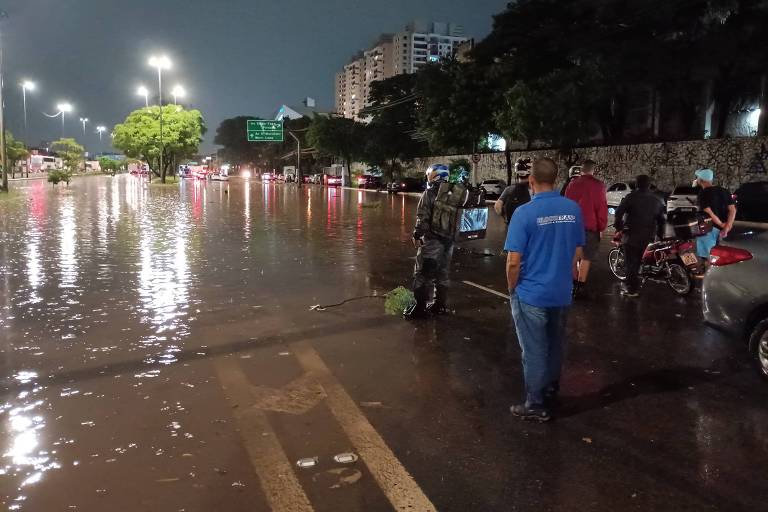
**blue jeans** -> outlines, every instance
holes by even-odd
[[[569,307],[552,307],[544,308],[532,306],[520,301],[516,294],[512,293],[510,299],[512,313],[522,354],[522,362],[527,406],[542,406],[544,402],[544,392],[549,388],[558,389],[562,366],[565,341],[565,331]]]

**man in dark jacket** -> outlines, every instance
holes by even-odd
[[[503,217],[506,224],[509,224],[511,218],[515,210],[520,206],[527,203],[531,200],[530,178],[531,170],[531,159],[519,159],[515,166],[515,172],[518,182],[514,185],[506,187],[494,205],[494,211]]]
[[[432,228],[433,211],[440,184],[448,180],[449,170],[447,166],[440,164],[429,167],[427,171],[427,188],[422,195],[417,207],[417,217],[413,235],[413,242],[417,250],[416,262],[414,272],[413,290],[416,302],[404,311],[404,316],[409,319],[425,317],[427,313],[440,314],[447,312],[447,297],[449,281],[449,270],[454,246],[453,239],[438,235]],[[434,301],[430,303],[430,289],[434,285]]]
[[[628,297],[639,297],[639,272],[643,255],[648,244],[654,241],[654,237],[663,238],[665,225],[665,209],[663,203],[650,189],[650,177],[646,175],[641,175],[636,178],[637,188],[624,198],[617,209],[615,216],[615,227],[617,231],[625,230],[624,242],[625,262],[627,277],[626,286],[622,293]]]

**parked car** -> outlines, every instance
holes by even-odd
[[[323,175],[318,173],[314,173],[316,174],[312,174],[309,178],[309,182],[315,184],[322,184],[322,181]]]
[[[424,180],[422,179],[410,177],[406,177],[399,180],[392,181],[387,186],[388,193],[409,192],[424,192],[426,184]]]
[[[343,181],[341,176],[337,176],[329,175],[326,178],[326,184],[329,186],[341,186]]]
[[[261,176],[261,178],[263,182],[267,182],[274,181],[276,176],[271,173],[263,173]]]
[[[480,189],[485,191],[486,196],[500,196],[503,191],[506,187],[506,184],[504,180],[496,179],[488,179],[482,181],[480,185]]]
[[[359,188],[366,189],[374,189],[376,190],[384,188],[382,178],[380,175],[364,174],[359,176],[357,180]]]
[[[761,376],[768,381],[768,287],[765,280],[768,275],[768,229],[749,229],[739,233],[733,233],[719,245],[713,248],[710,257],[711,266],[705,276],[703,286],[703,309],[705,321],[732,334],[741,340],[746,341],[750,357]]]
[[[211,181],[228,181],[229,179],[228,175],[220,172],[215,172],[217,173],[212,173],[208,176]]]
[[[694,212],[698,210],[698,199],[699,187],[687,186],[677,186],[667,200],[667,214],[679,211],[684,212],[682,211]]]
[[[768,222],[768,181],[743,183],[736,191],[734,195],[737,202],[737,219],[740,220],[754,222]]]
[[[613,215],[616,209],[624,198],[637,187],[634,181],[630,181],[628,182],[617,182],[608,187],[606,195],[609,213]]]

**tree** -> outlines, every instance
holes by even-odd
[[[103,157],[98,158],[99,165],[103,173],[104,172],[109,172],[113,175],[123,166],[123,162],[106,156],[101,156]]]
[[[489,83],[483,69],[476,63],[461,63],[454,60],[449,60],[439,64],[432,64],[427,66],[416,75],[416,92],[418,96],[418,131],[426,137],[432,152],[450,154],[475,152],[479,143],[494,129],[493,114],[494,102],[489,99]]]
[[[8,165],[10,168],[12,174],[12,178],[15,178],[15,171],[16,165],[19,161],[26,160],[30,154],[24,143],[14,138],[10,131],[6,131],[6,153]]]
[[[345,182],[349,183],[351,176],[351,165],[353,160],[362,156],[365,126],[351,119],[338,117],[314,116],[306,134],[306,139],[309,145],[321,153],[330,156],[341,158],[347,167],[347,178]]]
[[[162,146],[160,139],[160,107],[143,108],[129,114],[124,123],[116,125],[114,131],[113,146],[124,152],[128,157],[141,159],[146,161],[153,173],[164,183],[169,170],[172,170],[176,162],[190,158],[197,154],[205,131],[205,127],[202,115],[198,110],[188,110],[176,105],[162,106],[163,124]],[[160,169],[161,146],[163,165]]]
[[[62,138],[52,143],[53,150],[62,158],[64,169],[70,174],[77,172],[85,160],[84,154],[85,150],[83,146],[77,143],[77,141],[73,138]]]
[[[254,164],[261,158],[263,158],[263,149],[260,145],[247,141],[246,128],[248,120],[256,120],[261,118],[254,116],[236,116],[238,117],[223,120],[217,129],[214,143],[223,147],[219,152],[220,156],[231,164],[237,166],[245,164]]]
[[[419,137],[417,131],[417,97],[415,91],[416,79],[414,75],[398,75],[388,79],[371,83],[370,95],[371,105],[363,113],[371,116],[371,121],[365,131],[366,144],[363,159],[371,165],[379,165],[388,169],[389,178],[393,180],[397,160],[411,160],[420,154],[428,153],[426,145]]]

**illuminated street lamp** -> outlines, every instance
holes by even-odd
[[[36,86],[34,82],[26,80],[20,84],[22,89],[23,99],[24,126],[25,132],[25,140],[27,137],[27,106],[26,95],[27,91],[34,91]]]
[[[144,97],[145,101],[145,107],[149,107],[148,99],[149,93],[148,89],[144,86],[143,85],[139,87],[137,91],[137,95],[142,96]]]
[[[180,85],[176,85],[172,90],[171,93],[174,99],[174,104],[178,104],[177,103],[178,98],[183,98],[186,96],[186,92],[184,88]]]
[[[54,118],[60,116],[62,121],[62,139],[65,134],[65,114],[73,111],[73,107],[70,103],[66,102],[62,102],[56,105],[57,113],[48,117]]]
[[[98,133],[100,141],[101,143],[103,133],[106,131],[106,127],[104,126],[97,126],[96,128],[96,132]]]
[[[163,133],[163,114],[162,83],[162,71],[170,69],[172,66],[170,59],[166,56],[152,56],[149,60],[149,65],[157,69],[158,75],[159,106],[160,139],[160,152],[159,159],[161,176],[164,168],[163,155],[164,148]],[[151,179],[151,172],[150,174],[150,181]]]
[[[83,128],[83,132],[85,136],[86,133],[86,125],[89,121],[89,119],[87,118],[81,118],[79,119],[82,124]]]

